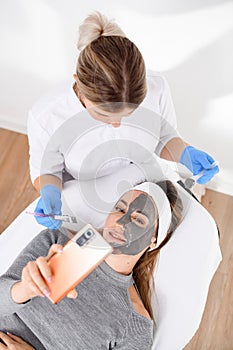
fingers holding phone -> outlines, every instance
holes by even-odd
[[[62,246],[57,244],[53,244],[50,248],[46,257],[40,257],[35,261],[30,261],[24,268],[22,272],[22,276],[21,280],[22,284],[27,289],[30,294],[30,298],[37,296],[42,296],[42,297],[50,295],[50,291],[46,282],[45,284],[45,280],[51,283],[52,281],[52,275],[51,270],[47,262],[54,254],[62,252]]]
[[[50,283],[52,282],[52,274],[50,266],[47,263],[52,256],[57,253],[61,253],[63,251],[63,247],[61,245],[55,244],[51,246],[49,251],[47,257],[41,257],[36,260],[39,260],[37,263],[41,268],[41,272],[44,278]],[[71,289],[66,296],[71,299],[75,299],[77,297],[77,293],[75,289]],[[51,295],[50,294],[46,295],[47,296]]]
[[[47,298],[50,294],[49,284],[52,282],[52,275],[50,267],[48,264],[48,260],[56,253],[61,253],[63,248],[61,245],[55,244],[50,247],[47,257],[39,257],[36,261],[32,261],[28,262],[26,266],[22,269],[21,281],[13,285],[11,292],[12,299],[17,303],[23,303],[37,296],[43,297],[47,296]],[[75,290],[68,293],[68,297],[74,298],[78,295]]]
[[[62,245],[57,244],[53,244],[50,248],[46,257],[40,256],[42,257],[37,258],[36,263],[39,269],[39,271],[42,277],[49,283],[53,282],[52,281],[52,273],[50,267],[47,262],[53,255],[57,253],[61,253],[63,249]],[[44,285],[43,286],[46,290],[46,285]],[[42,283],[40,282],[42,281],[38,280],[39,283]],[[36,275],[34,275],[35,277],[36,279]]]
[[[77,291],[74,289],[70,291],[66,296],[71,299],[75,299],[78,295]]]
[[[30,299],[37,296],[42,296],[40,297],[48,296],[50,293],[46,284],[44,280],[43,276],[37,263],[37,261],[29,261],[22,271],[21,282],[21,287],[25,289],[25,293],[27,291],[29,299]]]
[[[57,253],[61,253],[63,250],[63,246],[58,244],[53,244],[50,248],[46,257],[45,257],[47,260],[48,261],[53,255]]]
[[[19,337],[9,333],[6,334],[2,332],[0,332],[0,349],[19,350],[35,350],[34,348],[24,341]]]

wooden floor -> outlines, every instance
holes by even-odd
[[[221,235],[221,247],[223,256],[223,260],[218,269],[212,281],[210,288],[207,302],[200,328],[189,344],[185,348],[185,350],[233,350],[233,197],[212,191],[207,190],[202,202],[215,219],[219,227]],[[29,177],[28,160],[28,147],[27,136],[9,131],[0,129],[0,196],[1,200],[0,205],[0,234],[25,207],[38,196],[31,184]]]
[[[212,191],[208,190],[202,201],[202,203],[215,219],[220,231],[220,243],[223,259],[213,279],[210,287],[206,306],[202,321],[198,331],[191,341],[185,348],[185,350],[233,350],[233,197]]]
[[[0,129],[0,200],[0,233],[6,228],[23,209],[39,195],[34,189],[29,178],[28,153],[28,144],[27,137],[24,135],[2,129]]]

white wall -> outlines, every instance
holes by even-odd
[[[206,150],[220,162],[221,172],[209,186],[220,191],[233,195],[233,158],[231,154],[233,146],[233,2],[225,0],[129,0],[125,1],[101,0],[90,0],[85,2],[80,0],[9,0],[0,3],[0,37],[1,41],[0,70],[0,126],[14,130],[26,132],[27,111],[37,98],[71,76],[74,70],[77,53],[76,48],[77,29],[82,20],[93,10],[98,10],[117,20],[130,39],[135,42],[142,52],[149,68],[163,72],[169,81],[177,114],[178,124],[180,132],[187,141]]]

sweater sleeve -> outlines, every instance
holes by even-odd
[[[23,250],[18,256],[8,270],[0,278],[0,317],[2,317],[13,314],[22,308],[31,301],[22,304],[18,304],[13,301],[11,297],[11,289],[13,285],[21,280],[21,275],[22,271],[26,264],[30,261],[34,261],[40,256],[46,256],[51,245],[56,243],[64,245],[68,241],[68,237],[65,236],[65,232],[58,231],[52,230],[44,230],[31,241]]]

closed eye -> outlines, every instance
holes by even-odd
[[[149,222],[147,217],[144,215],[136,212],[131,215],[131,220],[133,223],[134,221],[136,225],[143,228],[146,228]]]
[[[113,211],[117,212],[126,213],[128,209],[128,206],[126,202],[122,200],[119,200],[115,205],[113,209]]]
[[[125,208],[121,208],[120,206],[115,206],[115,209],[114,207],[115,211],[125,213]]]
[[[145,225],[145,222],[142,220],[138,218],[136,218],[135,221],[136,221],[140,224],[143,225]]]

